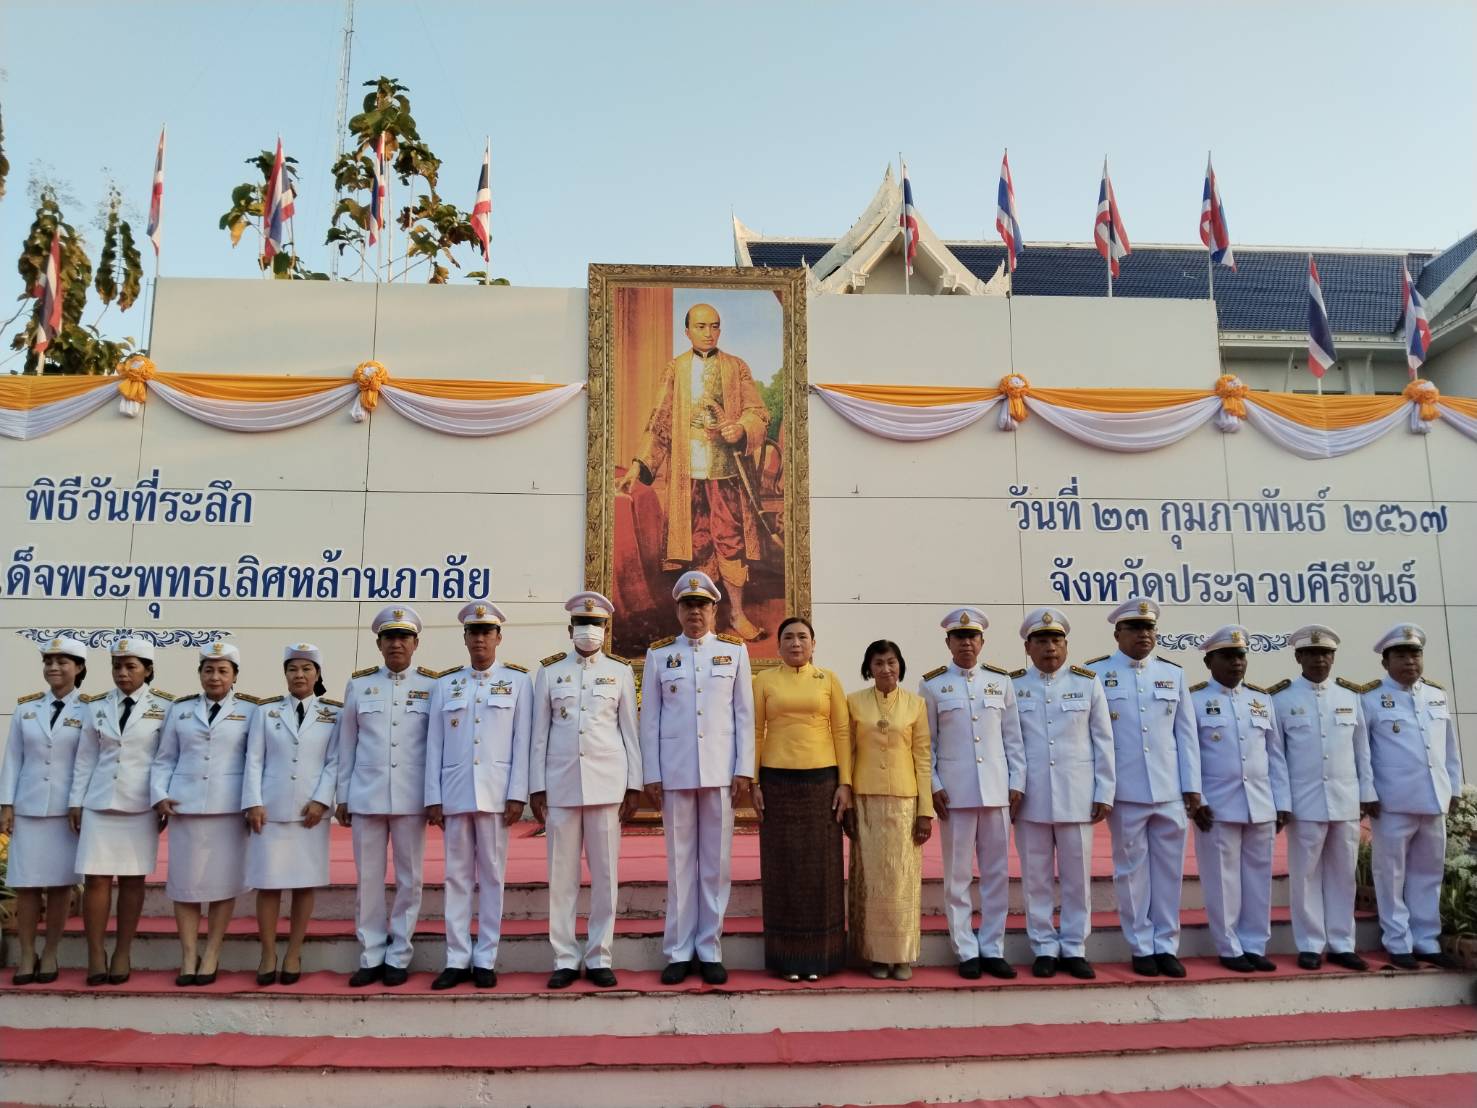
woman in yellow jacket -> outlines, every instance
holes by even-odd
[[[922,697],[899,687],[907,669],[900,648],[889,640],[877,640],[867,647],[860,671],[874,684],[848,696],[854,801],[844,825],[852,843],[849,885],[849,925],[853,957],[869,962],[872,977],[908,980],[920,949],[921,847],[930,837],[933,817],[930,743],[926,707]]]
[[[808,620],[791,616],[781,623],[777,638],[782,664],[754,677],[756,774],[752,797],[761,821],[761,872],[766,968],[790,980],[814,980],[844,968],[846,954],[842,822],[851,805],[851,747],[846,699],[840,682],[834,672],[812,665],[815,635]]]

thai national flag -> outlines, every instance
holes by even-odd
[[[153,244],[157,258],[160,250],[162,213],[162,201],[164,184],[165,132],[162,127],[157,149],[147,229],[147,236]]]
[[[373,182],[368,227],[368,244],[372,246],[376,245],[386,225],[387,193],[387,175],[385,163],[385,132],[379,136],[373,163]]]
[[[1200,220],[1200,238],[1209,250],[1212,262],[1225,265],[1235,270],[1236,266],[1230,240],[1224,206],[1219,193],[1216,178],[1208,154]]]
[[[1424,302],[1411,279],[1407,265],[1403,263],[1402,269],[1405,300],[1404,322],[1405,342],[1409,375],[1415,379],[1428,354],[1432,339],[1432,335]]]
[[[997,215],[996,228],[1007,248],[1007,270],[1012,273],[1016,270],[1019,252],[1023,249],[1021,231],[1017,216],[1015,197],[1007,152],[1003,157],[997,197]]]
[[[475,204],[472,210],[470,222],[473,230],[482,245],[482,251],[485,261],[490,261],[490,217],[492,209],[490,190],[490,141],[485,149]]]
[[[1309,297],[1308,314],[1308,369],[1315,377],[1322,378],[1326,372],[1337,360],[1329,319],[1323,296],[1320,275],[1313,257],[1309,254],[1308,290]]]
[[[1131,254],[1131,248],[1117,205],[1105,157],[1094,230],[1098,251],[1108,262],[1111,275],[1115,277],[1120,276],[1120,259]]]
[[[61,285],[61,244],[62,228],[58,222],[53,235],[46,266],[33,292],[34,296],[41,300],[41,312],[34,338],[33,348],[37,354],[43,354],[60,331],[62,322],[63,292]]]
[[[906,272],[910,277],[913,272],[913,265],[917,251],[919,224],[916,209],[913,202],[910,183],[905,163],[902,168],[903,186],[903,202],[900,217],[900,224],[904,234]]]
[[[287,209],[291,202],[291,194],[285,171],[282,144],[279,136],[272,168],[265,186],[262,205],[264,242],[263,249],[263,259],[268,262],[277,254],[283,251],[286,238]]]

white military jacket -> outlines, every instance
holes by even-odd
[[[1300,676],[1271,686],[1277,726],[1288,772],[1292,816],[1303,821],[1358,821],[1361,802],[1375,801],[1368,736],[1361,705],[1363,687],[1340,678],[1317,685]]]
[[[643,781],[636,712],[634,678],[630,666],[599,651],[585,658],[576,653],[558,654],[544,660],[535,680],[533,728],[529,774],[530,793],[544,792],[550,806],[583,806],[621,803],[627,790],[641,790]]]
[[[242,807],[243,780],[248,731],[255,711],[254,701],[231,690],[221,701],[213,723],[208,715],[212,702],[202,694],[193,694],[177,699],[163,729],[151,770],[151,801],[154,805],[167,798],[173,800],[179,813],[189,815],[239,812]]]
[[[1182,793],[1201,793],[1201,765],[1194,713],[1186,687],[1183,669],[1177,664],[1153,655],[1136,662],[1119,650],[1108,656],[1087,662],[1085,666],[1096,674],[1103,686],[1114,736],[1117,802],[1153,804],[1182,800]]]
[[[486,673],[462,666],[441,674],[432,693],[427,739],[425,805],[442,804],[444,814],[503,813],[509,801],[528,801],[528,768],[533,712],[533,684],[523,667],[497,661]]]
[[[426,748],[431,696],[438,674],[421,666],[394,673],[382,665],[359,670],[348,681],[339,720],[337,745],[338,801],[347,804],[351,814],[382,815],[424,815]]]
[[[1274,821],[1278,811],[1290,811],[1287,771],[1271,696],[1265,689],[1243,683],[1231,690],[1213,681],[1193,685],[1190,690],[1199,738],[1202,797],[1217,821],[1254,824]]]
[[[1091,671],[1077,666],[1064,666],[1048,677],[1033,665],[1011,673],[1026,757],[1024,800],[1018,817],[1037,823],[1090,823],[1093,803],[1113,804],[1115,793],[1115,768],[1112,730],[1104,691]]]
[[[710,633],[695,641],[683,636],[656,642],[647,651],[643,673],[643,694],[639,720],[642,764],[646,783],[660,783],[665,789],[727,788],[736,775],[751,776],[754,759],[754,702],[750,661],[745,643],[737,637]]]
[[[53,727],[51,720],[55,697],[48,691],[19,698],[10,726],[3,764],[0,768],[0,805],[13,806],[16,814],[29,817],[65,816],[67,812],[77,748],[85,716],[79,690],[74,688],[62,700],[63,706]]]
[[[123,694],[115,687],[106,693],[81,697],[86,713],[78,744],[68,807],[83,807],[98,811],[136,813],[150,810],[151,768],[174,697],[145,683],[131,695],[135,705],[121,734],[118,725]]]
[[[303,723],[297,723],[297,699],[286,694],[260,700],[248,733],[240,808],[264,807],[269,823],[301,823],[304,809],[311,799],[331,809],[334,805],[337,774],[336,734],[342,701],[311,695],[305,699]]]
[[[1408,690],[1387,676],[1363,694],[1362,704],[1369,735],[1374,790],[1383,809],[1412,814],[1444,814],[1453,795],[1461,790],[1462,772],[1458,739],[1446,690],[1424,679]]]
[[[926,673],[919,687],[926,704],[932,744],[932,782],[934,791],[947,791],[949,808],[1002,807],[1009,803],[1008,790],[1025,790],[1026,760],[1014,688],[1008,671],[986,663],[969,672],[950,664]]]

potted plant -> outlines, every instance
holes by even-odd
[[[1377,912],[1377,901],[1373,883],[1372,866],[1372,852],[1371,841],[1367,834],[1361,837],[1356,860],[1356,872],[1355,909],[1361,912]]]
[[[1440,902],[1443,950],[1461,962],[1464,969],[1477,969],[1477,786],[1466,784],[1446,818],[1447,840],[1443,882]]]
[[[6,878],[8,871],[9,834],[0,834],[0,966],[7,965],[9,934],[14,928],[15,901],[15,891],[8,885]]]

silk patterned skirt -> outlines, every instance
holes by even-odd
[[[831,808],[840,775],[834,767],[800,770],[760,767],[760,781],[764,802],[764,816],[760,831],[765,967],[778,975],[827,975],[843,969],[846,957],[843,835]]]
[[[861,961],[903,965],[917,960],[920,952],[921,849],[912,838],[918,798],[877,795],[858,795],[854,798],[856,837],[851,849],[848,889],[849,925],[853,956]]]

